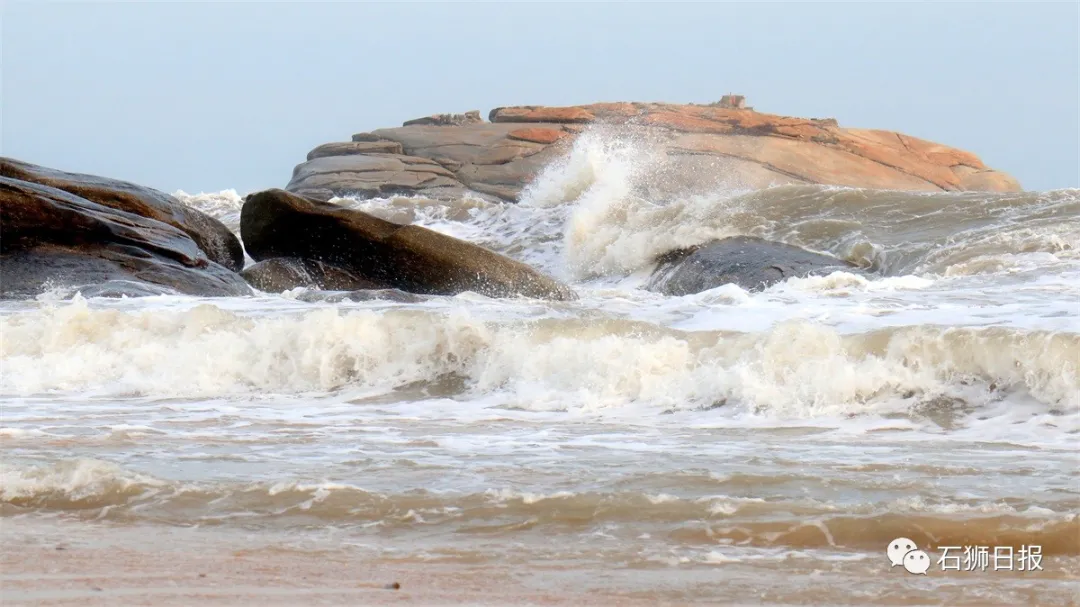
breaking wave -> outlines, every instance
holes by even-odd
[[[136,311],[92,308],[79,297],[75,301],[4,316],[0,322],[5,373],[0,383],[3,393],[15,395],[78,391],[100,394],[139,394],[155,396],[208,396],[265,392],[297,393],[355,388],[390,390],[416,382],[434,382],[449,375],[463,378],[462,396],[484,397],[491,402],[530,409],[600,409],[636,403],[663,408],[694,408],[724,406],[787,417],[807,417],[907,410],[945,399],[980,405],[1011,398],[1029,398],[1052,407],[1078,407],[1080,334],[1007,328],[894,327],[850,335],[807,321],[782,322],[759,334],[715,331],[684,332],[644,322],[612,319],[481,320],[467,310],[351,310],[332,307],[273,316],[245,315],[205,303],[187,310],[155,309]]]
[[[192,194],[179,190],[171,194],[182,203],[205,213],[217,219],[227,226],[233,232],[239,235],[240,213],[243,203],[243,198],[236,190],[228,189],[219,192]]]

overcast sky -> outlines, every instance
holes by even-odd
[[[599,4],[125,3],[7,2],[2,8],[2,154],[58,168],[122,178],[169,191],[252,190],[286,185],[294,166],[316,145],[424,115],[523,104],[569,105],[600,101],[712,102],[727,92],[743,93],[759,111],[809,117],[836,117],[842,126],[891,129],[975,152],[989,165],[1014,174],[1028,190],[1080,186],[1078,7],[1076,3],[826,4]]]

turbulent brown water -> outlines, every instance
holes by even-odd
[[[377,558],[529,568],[555,564],[593,572],[638,571],[610,582],[672,600],[837,604],[873,602],[887,588],[890,602],[1070,604],[1080,578],[1080,190],[1002,194],[970,193],[925,194],[804,186],[689,193],[666,200],[647,197],[649,171],[634,163],[640,151],[599,137],[583,137],[567,159],[542,174],[519,205],[406,198],[338,202],[395,220],[419,223],[514,256],[575,285],[580,301],[494,300],[471,294],[414,303],[321,301],[299,291],[225,300],[171,296],[107,301],[50,290],[34,301],[0,305],[2,372],[0,511],[5,529],[61,516],[100,525],[259,530],[288,542],[325,541]],[[696,295],[669,298],[641,290],[653,257],[667,250],[739,233],[779,240],[850,259],[873,272],[790,280],[757,294],[726,286]],[[890,567],[884,548],[896,537],[911,538],[937,562],[943,546],[1042,547],[1042,572],[944,572],[936,564],[924,579]],[[180,197],[236,227],[240,202],[235,192]]]

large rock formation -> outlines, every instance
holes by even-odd
[[[540,298],[571,299],[575,296],[568,288],[521,263],[472,244],[418,226],[394,224],[362,212],[300,197],[281,190],[269,190],[250,195],[243,206],[241,216],[241,234],[249,255],[254,259],[292,258],[306,263],[317,262],[326,266],[335,266],[345,273],[381,286],[419,294],[449,295],[471,291],[494,297],[521,295]]]
[[[8,158],[0,158],[0,176],[22,181],[35,183],[65,191],[85,200],[107,207],[165,223],[186,233],[210,260],[234,271],[240,271],[243,267],[244,259],[243,250],[239,241],[221,222],[181,203],[171,196],[159,191],[123,181],[98,176],[65,172],[35,165]]]
[[[697,293],[727,284],[734,284],[751,291],[760,290],[789,278],[828,274],[837,271],[860,272],[858,268],[849,262],[789,245],[751,237],[735,237],[717,241],[695,248],[670,252],[661,258],[646,288],[666,295],[677,296]]]
[[[239,295],[251,292],[239,274],[211,260],[189,233],[157,219],[96,203],[61,189],[21,180],[0,177],[0,298],[30,298],[51,287],[76,287],[86,295],[110,296],[159,294],[172,291],[195,295]],[[205,242],[212,241],[211,235],[203,234]],[[99,195],[107,190],[97,189]]]
[[[723,184],[746,188],[799,183],[920,191],[984,190],[989,191],[1017,191],[1021,188],[1014,178],[989,168],[971,153],[894,132],[840,127],[836,120],[795,118],[756,112],[732,97],[725,103],[709,105],[679,105],[656,103],[604,103],[575,107],[508,107],[492,110],[486,124],[475,114],[438,116],[406,122],[404,126],[353,135],[353,141],[318,146],[297,169],[287,190],[323,199],[336,195],[383,196],[390,194],[420,194],[435,198],[453,198],[470,191],[507,201],[517,201],[522,190],[548,162],[562,155],[587,128],[616,129],[624,136],[646,141],[664,156],[663,185],[667,194],[691,194]]]

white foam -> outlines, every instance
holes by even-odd
[[[126,470],[112,463],[99,460],[81,458],[72,460],[62,460],[51,465],[31,467],[17,467],[8,463],[0,464],[0,502],[6,502],[59,494],[71,500],[75,500],[123,493],[132,488],[161,487],[164,483],[155,479]]]
[[[650,200],[642,190],[664,166],[665,157],[661,148],[651,141],[595,127],[578,137],[568,155],[545,169],[524,193],[520,204],[525,207],[572,207],[565,229],[564,244],[567,267],[577,278],[628,273],[651,264],[658,255],[674,249],[686,247],[739,233],[725,224],[725,204],[738,191],[733,187],[707,192],[683,192],[671,199]]]
[[[572,320],[482,319],[463,306],[442,310],[350,310],[330,306],[304,312],[249,316],[204,303],[189,309],[98,309],[80,300],[0,317],[3,394],[25,395],[49,392],[200,397],[241,394],[387,390],[417,381],[434,381],[449,374],[465,377],[468,394],[487,403],[533,410],[598,410],[623,407],[692,408],[727,402],[737,409],[772,416],[799,418],[906,410],[915,400],[948,397],[976,403],[992,403],[1002,390],[1019,391],[1046,404],[1075,406],[1080,386],[1075,362],[1080,354],[1080,334],[1010,329],[947,329],[919,326],[848,335],[807,320],[783,322],[762,333],[685,335],[653,325],[611,320],[599,324]]]
[[[201,192],[197,194],[190,194],[182,190],[175,191],[172,195],[182,203],[205,213],[219,220],[235,233],[239,233],[240,213],[243,203],[243,198],[235,189],[229,189],[216,192]]]

